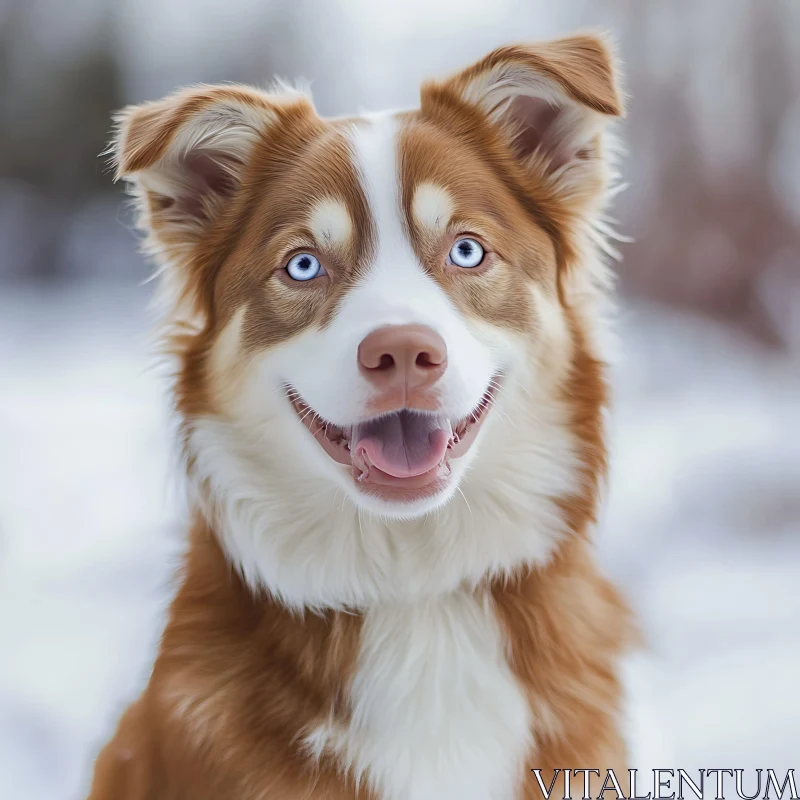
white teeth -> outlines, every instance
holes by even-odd
[[[356,476],[357,481],[362,482],[368,479],[370,472],[370,467],[372,466],[366,453],[362,451],[362,452],[352,455],[351,459],[354,470],[358,471],[357,478]]]
[[[366,481],[369,476],[370,468],[369,470],[370,465],[366,458],[363,459],[364,464],[353,464],[354,468],[358,470],[357,480],[360,482]]]

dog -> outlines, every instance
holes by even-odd
[[[118,176],[130,183],[147,247],[160,266],[165,345],[177,363],[174,398],[191,501],[188,545],[181,576],[149,683],[96,761],[90,800],[365,800],[510,800],[542,796],[533,769],[549,783],[560,768],[628,769],[622,664],[640,644],[636,626],[620,594],[596,566],[591,543],[606,476],[608,236],[603,214],[616,178],[610,129],[625,109],[613,52],[602,35],[578,34],[548,42],[502,47],[449,78],[425,82],[416,109],[325,119],[305,92],[281,84],[269,92],[239,85],[199,86],[120,113],[111,149]]]

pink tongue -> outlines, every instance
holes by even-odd
[[[420,475],[431,470],[442,461],[451,435],[450,423],[446,418],[403,410],[360,425],[353,430],[351,450],[355,459],[364,459],[388,475],[399,478],[406,478]]]

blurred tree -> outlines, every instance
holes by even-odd
[[[800,76],[797,69],[800,42],[789,5],[780,3],[757,4],[732,0],[725,4],[725,15],[706,14],[700,31],[689,32],[698,20],[686,14],[687,4],[635,4],[627,33],[629,84],[633,98],[629,141],[634,154],[631,195],[622,207],[636,241],[625,249],[624,284],[629,290],[667,302],[686,304],[743,325],[774,342],[782,341],[789,326],[782,309],[774,307],[761,287],[763,277],[772,272],[776,263],[794,257],[800,279],[800,233],[797,210],[786,207],[774,184],[774,162],[780,158],[784,126],[791,123],[792,103],[800,103]],[[671,54],[671,66],[655,69],[647,54],[663,50],[667,41]],[[732,127],[726,104],[739,104],[738,118],[748,124]],[[800,292],[800,285],[786,274],[786,291]],[[641,174],[637,174],[637,161],[650,161]],[[720,169],[720,151],[727,159]],[[800,174],[790,179],[800,185]],[[667,30],[662,22],[671,15]],[[788,48],[794,47],[794,63]]]

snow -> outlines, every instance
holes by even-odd
[[[160,375],[150,369],[145,308],[148,290],[124,285],[97,284],[55,292],[4,288],[0,295],[0,769],[0,796],[18,800],[71,800],[82,796],[95,752],[108,735],[120,711],[147,678],[180,548],[180,506],[172,479],[169,423]],[[800,376],[798,364],[710,322],[655,307],[636,305],[625,308],[620,324],[623,359],[618,363],[610,498],[599,540],[599,557],[632,600],[660,666],[664,721],[673,732],[676,767],[796,767],[800,748],[798,672],[800,634]]]

